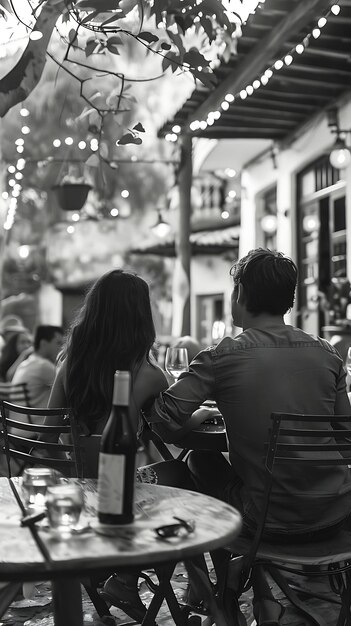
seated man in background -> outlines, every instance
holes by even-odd
[[[183,373],[177,382],[160,394],[147,418],[151,428],[167,443],[180,440],[192,426],[191,414],[208,398],[215,398],[226,425],[230,463],[217,451],[191,451],[187,462],[198,490],[226,501],[242,512],[244,529],[253,534],[262,503],[264,484],[263,449],[271,422],[270,415],[274,411],[335,416],[335,424],[338,414],[350,414],[350,404],[347,397],[343,362],[337,351],[326,341],[285,323],[284,315],[293,307],[298,270],[292,260],[280,253],[257,248],[233,265],[232,315],[234,324],[244,331],[234,338],[226,337],[217,344],[202,351],[194,358],[188,372]],[[312,541],[335,534],[351,513],[351,470],[343,466],[318,468],[318,472],[307,472],[303,466],[300,474],[291,476],[289,466],[282,466],[272,490],[273,497],[267,520],[267,530],[281,541]],[[278,624],[282,609],[273,597],[263,571],[255,567],[253,579],[254,613],[257,623]]]
[[[182,348],[186,348],[188,353],[188,358],[189,364],[197,354],[201,351],[202,347],[198,340],[194,338],[189,335],[184,335],[175,340],[171,347]]]
[[[47,407],[49,397],[56,373],[56,369],[55,364],[57,356],[62,346],[63,336],[63,330],[60,326],[44,325],[40,325],[35,329],[34,342],[34,352],[18,365],[12,380],[13,383],[26,383],[29,394],[30,402],[30,406],[35,407]]]

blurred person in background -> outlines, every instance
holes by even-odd
[[[33,349],[33,344],[31,335],[28,329],[22,327],[18,327],[18,330],[10,330],[9,326],[6,331],[11,333],[3,347],[1,352],[0,363],[0,381],[5,382],[10,382],[19,363],[28,356]],[[10,328],[14,329],[17,327],[12,327]]]
[[[1,357],[1,352],[4,346],[13,334],[17,332],[20,332],[26,329],[21,318],[16,315],[5,315],[0,321],[0,355]]]
[[[13,383],[26,383],[29,394],[30,402],[30,406],[35,407],[46,407],[48,402],[49,397],[56,373],[56,369],[55,365],[58,354],[62,347],[63,337],[63,331],[62,327],[50,325],[38,325],[35,331],[34,340],[34,351],[24,360],[18,365],[12,380]]]
[[[188,358],[189,364],[193,359],[203,348],[197,339],[189,335],[184,335],[175,340],[171,347],[180,348],[186,348],[188,353]]]

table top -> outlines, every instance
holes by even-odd
[[[232,507],[214,498],[198,493],[172,487],[137,483],[135,495],[135,518],[134,523],[111,529],[99,527],[96,516],[96,481],[91,480],[83,481],[85,500],[85,511],[80,520],[82,527],[89,525],[86,532],[74,534],[68,539],[59,538],[49,529],[37,523],[33,532],[20,526],[22,512],[7,478],[0,478],[0,499],[2,507],[0,542],[1,565],[0,570],[0,580],[19,578],[23,580],[40,579],[39,573],[46,579],[54,578],[63,574],[81,574],[117,567],[143,567],[173,561],[178,562],[198,554],[230,544],[241,529],[241,515]],[[195,521],[195,531],[187,536],[161,540],[154,531],[156,527],[175,522],[173,515],[189,521]],[[11,482],[21,498],[21,479],[15,477]]]

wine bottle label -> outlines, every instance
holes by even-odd
[[[98,511],[102,513],[119,514],[123,514],[123,502],[125,479],[125,456],[100,453],[99,458],[98,489]]]

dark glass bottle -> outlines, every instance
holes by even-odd
[[[101,437],[99,460],[98,487],[98,519],[101,524],[127,524],[133,520],[133,509],[137,439],[130,419],[129,410],[130,372],[125,371],[116,371],[114,377],[113,399],[111,412]]]

